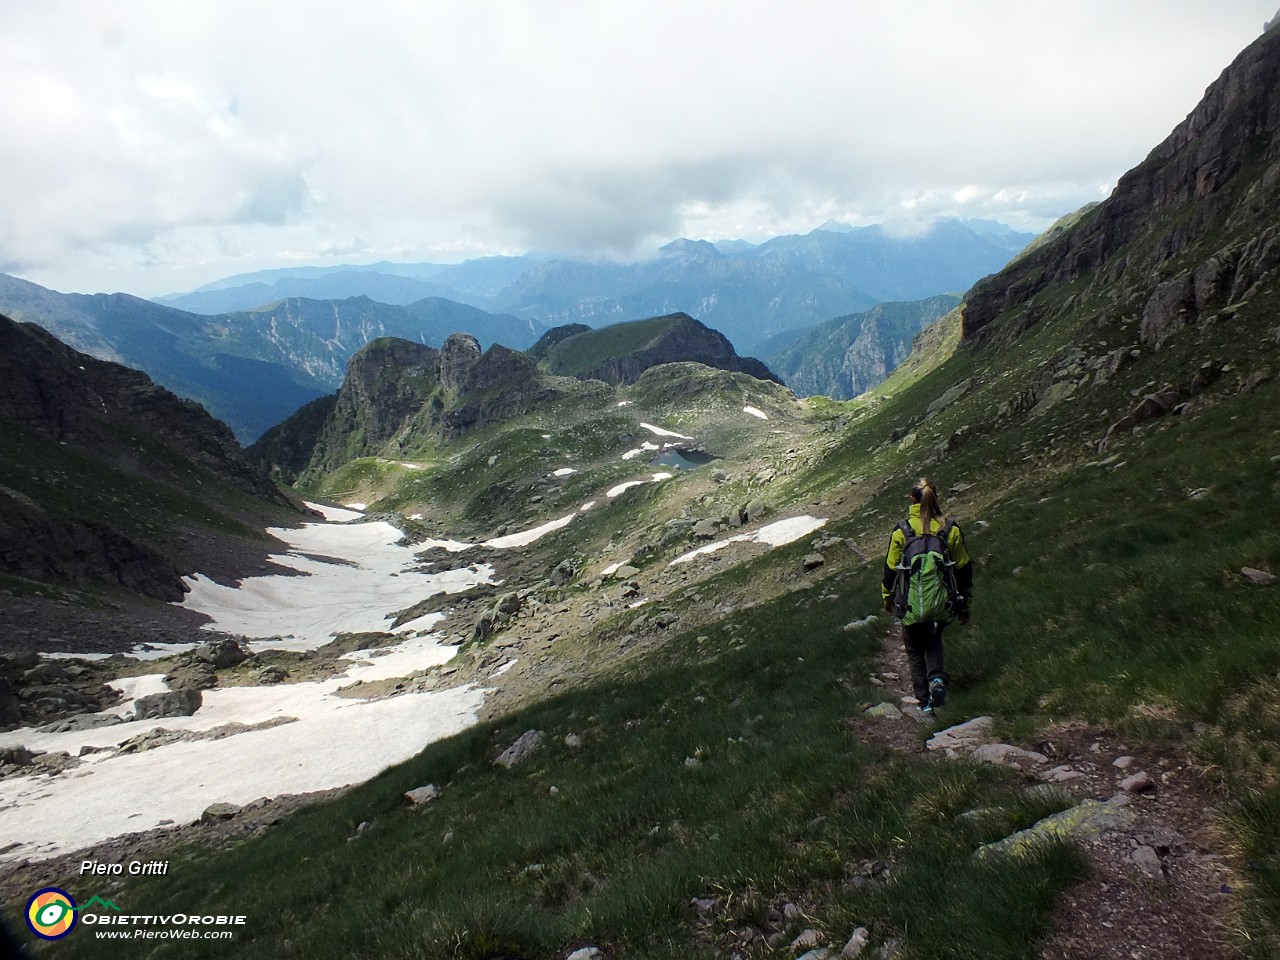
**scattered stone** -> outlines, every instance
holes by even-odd
[[[256,682],[262,685],[271,685],[282,682],[287,678],[288,674],[286,669],[278,665],[271,665],[265,667],[256,674],[255,678]]]
[[[1083,774],[1068,765],[1061,765],[1049,771],[1045,774],[1045,778],[1054,782],[1061,783],[1081,778]]]
[[[991,716],[980,716],[964,723],[937,732],[929,740],[926,745],[930,751],[942,751],[951,757],[970,751],[986,742],[993,722]]]
[[[1125,793],[1134,794],[1154,793],[1157,787],[1155,781],[1144,771],[1140,771],[1122,780],[1120,786]]]
[[[1137,762],[1135,757],[1124,755],[1116,758],[1111,764],[1119,770],[1127,770]]]
[[[223,802],[210,804],[202,813],[200,820],[205,823],[213,823],[233,819],[243,809],[239,805]]]
[[[524,733],[510,746],[495,759],[494,764],[510,769],[542,746],[543,734],[537,730],[529,730]]]
[[[817,947],[821,943],[822,935],[820,931],[812,928],[806,929],[793,940],[791,946],[793,949],[806,950]]]
[[[701,539],[713,539],[719,534],[719,525],[714,520],[706,519],[701,519],[696,522],[692,528],[693,535]]]
[[[820,553],[812,553],[805,556],[802,561],[803,567],[806,571],[817,569],[825,564],[825,557]]]
[[[633,566],[627,565],[623,565],[616,570],[614,574],[615,578],[621,580],[629,580],[638,574],[639,570]],[[635,586],[638,592],[638,583]]]
[[[887,702],[883,702],[865,710],[864,712],[867,717],[877,720],[900,720],[903,716],[902,712],[896,705]]]
[[[1019,767],[1021,763],[1042,764],[1048,762],[1048,756],[1011,745],[999,743],[982,744],[975,748],[971,754],[972,759],[984,762]]]
[[[440,790],[433,784],[428,784],[405,792],[405,796],[413,806],[419,806],[424,805],[440,797]]]
[[[564,738],[564,746],[575,749],[581,746],[582,742],[581,736],[575,733],[569,733]]]
[[[604,955],[600,949],[593,946],[589,946],[575,950],[566,956],[566,960],[603,960]]]
[[[866,627],[874,623],[878,620],[878,616],[873,614],[858,620],[850,622],[843,627],[844,631],[849,632]]]
[[[869,944],[869,931],[864,927],[858,927],[853,932],[839,955],[846,960],[853,960],[861,955]]]
[[[1156,850],[1148,845],[1142,845],[1136,848],[1131,855],[1132,862],[1145,874],[1152,879],[1159,881],[1164,879],[1163,868]]]
[[[833,960],[837,956],[834,952],[827,948],[817,948],[806,952],[798,957],[797,960]]]
[[[1250,567],[1243,567],[1240,572],[1247,581],[1253,584],[1261,586],[1265,586],[1273,584],[1277,579],[1275,575],[1265,571]]]
[[[572,581],[577,574],[577,568],[571,560],[566,559],[560,562],[552,571],[549,577],[550,583],[554,586],[563,586]]]

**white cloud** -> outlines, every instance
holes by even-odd
[[[0,85],[23,94],[0,101],[0,121],[11,134],[0,149],[0,266],[75,290],[113,283],[153,294],[239,270],[302,259],[416,259],[537,248],[624,254],[676,235],[753,237],[811,228],[829,217],[856,222],[960,213],[1040,226],[1097,194],[1142,157],[1194,106],[1204,88],[1257,33],[1274,0],[1213,6],[1190,2],[1046,5],[994,0],[980,4],[733,0],[576,3],[541,0],[337,3],[333,0],[65,2],[0,5]]]

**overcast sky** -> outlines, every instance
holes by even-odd
[[[942,216],[987,217],[1034,231],[1090,200],[1098,200],[1194,107],[1206,87],[1276,12],[1276,0],[1139,0],[876,2],[857,0],[341,0],[0,0],[0,270],[67,292],[125,291],[148,296],[184,290],[228,274],[275,266],[389,260],[451,262],[485,254],[542,251],[621,257],[642,254],[675,237],[758,239],[811,229],[829,218],[855,224],[887,221],[906,232]]]

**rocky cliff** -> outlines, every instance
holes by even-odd
[[[1159,350],[1182,329],[1231,312],[1280,266],[1280,229],[1272,216],[1280,204],[1280,30],[1273,28],[1240,54],[1208,89],[1202,101],[1142,163],[1123,176],[1108,200],[1085,213],[1074,226],[1031,251],[998,274],[978,282],[965,298],[964,338],[970,345],[1015,336],[1045,319],[1086,307],[1104,317],[1127,317],[1139,321],[1142,347]]]
[[[509,420],[556,393],[527,355],[495,344],[483,352],[474,336],[459,333],[448,336],[440,349],[394,338],[382,338],[369,343],[350,359],[344,384],[334,397],[309,405],[264,435],[248,452],[257,464],[286,482],[331,471],[357,458],[378,455],[391,455],[427,444],[450,441],[473,429]]]

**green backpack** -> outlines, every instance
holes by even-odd
[[[906,627],[917,623],[943,621],[960,612],[963,606],[963,597],[959,594],[947,542],[954,521],[947,519],[938,532],[917,534],[905,518],[897,524],[906,539],[898,566],[893,597],[894,612]]]

